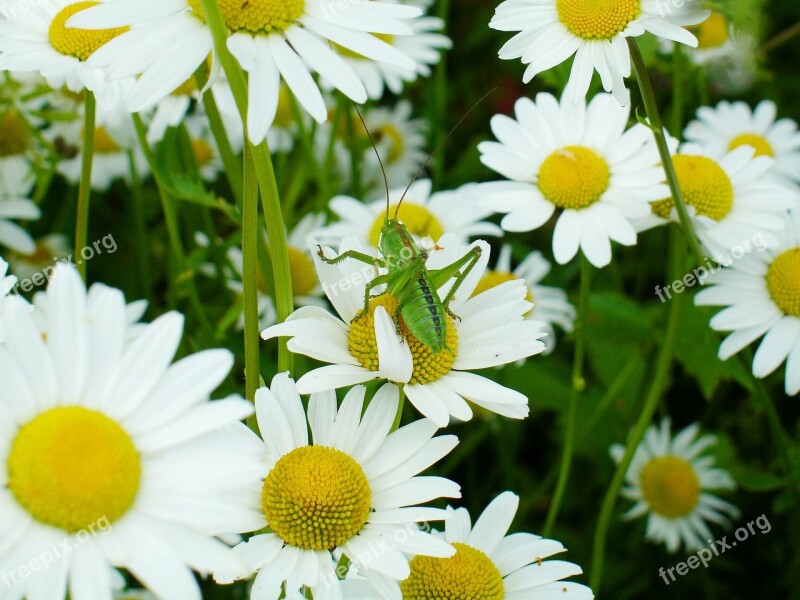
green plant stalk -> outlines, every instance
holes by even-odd
[[[615,472],[610,485],[604,497],[593,540],[592,565],[590,584],[595,596],[599,596],[599,589],[602,579],[605,547],[606,539],[610,523],[622,485],[636,450],[644,436],[664,391],[666,390],[679,331],[680,320],[683,310],[684,295],[678,295],[672,298],[666,331],[657,357],[652,383],[647,393],[641,412],[627,443],[624,454]],[[672,230],[671,239],[670,280],[679,278],[686,267],[686,247],[676,230]]]
[[[576,326],[576,342],[573,365],[572,380],[572,386],[567,415],[566,432],[562,457],[557,484],[552,501],[549,507],[543,530],[543,536],[547,538],[551,534],[559,513],[569,479],[574,451],[575,437],[575,426],[577,406],[580,397],[586,386],[584,376],[584,371],[586,348],[586,328],[588,319],[591,282],[591,265],[586,257],[581,253],[580,258],[580,284],[578,314],[578,320]]]
[[[242,210],[243,191],[242,164],[234,152],[216,101],[210,89],[203,96],[203,104],[208,118],[211,131],[218,148],[228,182],[237,206]],[[198,77],[198,86],[200,81]]]
[[[96,102],[94,94],[86,89],[84,108],[82,163],[78,194],[76,224],[74,246],[74,254],[78,270],[82,278],[86,280],[87,261],[78,260],[87,244],[91,193],[91,184],[95,139],[96,115]]]
[[[149,243],[144,211],[144,197],[140,177],[136,165],[133,151],[128,151],[128,160],[131,177],[131,204],[133,219],[133,224],[137,240],[137,268],[143,295],[149,301],[152,297],[152,284],[150,274],[148,253]]]
[[[403,413],[405,404],[405,394],[403,385],[398,385],[399,395],[399,400],[398,407],[396,415],[391,431],[392,432],[396,431],[400,427],[402,420]]]
[[[260,188],[266,227],[269,239],[274,276],[274,299],[279,323],[283,322],[293,311],[294,305],[285,226],[277,183],[267,141],[263,141],[258,145],[248,142],[249,149],[252,154],[256,173]],[[229,82],[246,132],[247,128],[248,96],[247,83],[243,70],[227,48],[228,31],[216,0],[200,0],[206,21],[212,33],[216,57],[220,60]],[[278,372],[292,371],[293,358],[287,347],[288,339],[278,338]]]
[[[246,397],[254,402],[259,383],[260,371],[258,297],[257,282],[258,260],[258,232],[259,228],[258,215],[258,184],[252,154],[246,150],[244,160],[243,189],[242,251],[243,255],[243,294],[245,326],[244,331]]]
[[[634,70],[639,86],[650,125],[653,132],[669,186],[679,217],[680,223],[696,264],[703,264],[705,260],[705,255],[701,248],[693,227],[689,213],[680,187],[659,111],[651,81],[641,53],[634,39],[627,38]]]
[[[138,140],[155,180],[161,202],[171,248],[174,260],[180,270],[184,269],[186,265],[186,259],[185,250],[181,239],[177,213],[174,201],[164,184],[159,177],[155,156],[147,140],[146,128],[139,114],[135,112],[132,116]],[[213,337],[213,328],[206,314],[204,306],[200,300],[193,276],[188,280],[188,294],[191,305],[206,333]]]

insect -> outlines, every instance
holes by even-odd
[[[393,317],[396,328],[399,334],[402,322],[413,336],[436,354],[447,349],[447,317],[458,319],[449,309],[449,305],[466,278],[478,262],[482,250],[478,247],[473,247],[463,256],[451,264],[438,270],[429,271],[426,265],[430,253],[420,248],[404,224],[398,219],[399,209],[409,190],[431,159],[432,153],[405,190],[394,212],[394,216],[390,218],[390,203],[388,183],[382,161],[360,112],[356,107],[378,158],[383,173],[386,190],[386,214],[379,241],[380,257],[374,257],[362,252],[350,250],[332,258],[327,258],[321,246],[316,250],[323,261],[334,265],[350,258],[386,270],[385,274],[379,275],[366,285],[363,311],[355,316],[354,320],[368,313],[373,289],[386,284],[386,292],[397,301],[397,308]],[[440,298],[438,290],[455,277],[455,282],[444,298]],[[452,132],[442,142],[446,142]]]

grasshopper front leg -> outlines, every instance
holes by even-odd
[[[470,249],[468,253],[453,263],[439,270],[431,271],[430,274],[433,284],[438,288],[444,285],[452,278],[456,276],[456,281],[445,298],[441,301],[448,315],[455,319],[460,318],[449,310],[449,304],[452,300],[466,278],[476,265],[482,255],[482,249],[477,246]]]
[[[335,257],[331,258],[327,258],[321,245],[317,245],[317,255],[326,263],[332,265],[338,264],[348,259],[353,259],[363,263],[368,264],[377,268],[385,268],[386,266],[385,261],[379,258],[371,256],[365,253],[353,250],[346,251]]]

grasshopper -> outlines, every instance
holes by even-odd
[[[427,164],[427,160],[403,194],[395,210],[394,216],[390,219],[390,200],[385,171],[383,173],[386,186],[386,214],[379,242],[380,257],[374,257],[362,252],[351,250],[332,258],[327,258],[321,246],[317,247],[317,253],[324,262],[334,265],[348,259],[353,259],[388,271],[370,281],[366,286],[363,311],[356,315],[354,320],[368,313],[373,288],[386,284],[386,293],[397,300],[397,309],[393,319],[399,334],[401,321],[413,336],[436,354],[448,349],[446,343],[447,326],[446,317],[459,318],[449,310],[449,305],[466,278],[478,262],[482,250],[478,247],[474,247],[462,257],[451,264],[439,270],[429,271],[425,265],[430,254],[419,247],[406,227],[398,218],[399,209],[409,189]],[[443,300],[439,297],[438,290],[455,276],[455,282]],[[383,171],[383,164],[373,141],[373,146]],[[367,128],[367,133],[372,141],[371,135]]]

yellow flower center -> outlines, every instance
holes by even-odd
[[[385,140],[388,141],[388,153],[384,160],[389,164],[393,164],[399,160],[403,156],[405,148],[405,141],[402,134],[397,127],[390,123],[386,123],[376,130],[374,134],[377,144]]]
[[[85,1],[71,4],[63,8],[54,18],[50,25],[48,34],[50,42],[54,49],[64,55],[75,57],[82,61],[86,60],[98,49],[116,37],[128,31],[129,27],[123,27],[99,30],[74,28],[66,26],[66,22],[77,13],[100,3],[95,1]]]
[[[775,259],[769,267],[766,280],[769,292],[774,302],[785,314],[800,317],[800,246],[784,252]]]
[[[411,234],[421,238],[429,238],[436,242],[445,233],[444,228],[438,218],[425,207],[417,204],[403,203],[400,207],[397,217],[405,226]],[[382,210],[374,221],[369,234],[369,241],[374,247],[378,246],[385,219],[385,214]],[[389,215],[394,215],[398,205],[391,205]]]
[[[340,45],[335,43],[332,43],[333,48],[340,54],[346,57],[359,60],[368,60],[367,57]],[[388,44],[393,45],[394,39],[394,35],[389,34],[372,33],[373,36]]]
[[[108,131],[103,126],[99,126],[95,129],[94,146],[94,152],[98,154],[113,154],[121,152],[122,148],[117,143]]]
[[[16,111],[10,110],[0,116],[0,158],[23,154],[27,149],[29,145],[29,131],[19,115]]]
[[[609,40],[625,30],[627,26],[640,15],[640,0],[556,0],[556,6],[560,20],[568,30],[578,37],[588,40]]]
[[[698,38],[698,48],[703,49],[710,49],[717,48],[723,45],[729,39],[728,23],[726,18],[721,13],[713,12],[706,21],[696,26],[687,28]]]
[[[598,201],[609,186],[610,172],[606,161],[592,150],[581,146],[568,146],[554,152],[543,163],[538,174],[538,186],[546,199],[562,209],[583,209]]]
[[[218,0],[219,7],[225,22],[233,32],[244,31],[255,34],[267,34],[283,32],[305,13],[305,0]],[[205,19],[200,0],[188,0],[189,5],[196,16],[205,22]]]
[[[292,106],[292,101],[288,87],[281,85],[279,92],[279,96],[274,126],[287,128],[295,122],[295,117]]]
[[[446,347],[437,354],[413,336],[400,316],[400,331],[411,352],[413,363],[412,384],[426,384],[437,380],[449,372],[457,356],[458,334],[455,324],[450,316],[445,316],[447,324]],[[372,371],[377,371],[379,366],[378,350],[374,325],[374,311],[379,306],[383,306],[391,318],[395,315],[397,308],[397,300],[386,293],[371,299],[368,314],[358,313],[350,324],[349,339],[349,351],[363,367]]]
[[[343,451],[321,446],[303,446],[295,449],[281,458],[265,479],[262,491],[262,507],[268,524],[272,531],[288,544],[306,550],[322,551],[335,549],[345,543],[362,529],[370,512],[371,492],[368,481],[359,463]]]
[[[498,286],[509,281],[515,281],[520,279],[512,273],[490,270],[485,273],[481,279],[473,292],[472,297]],[[527,293],[526,298],[529,302],[533,303],[534,301],[531,291],[526,284]]]
[[[423,556],[417,556],[410,561],[411,573],[409,578],[401,582],[402,600],[502,600],[505,596],[504,583],[500,572],[492,560],[479,550],[462,543],[453,543],[457,553],[449,558],[439,558]]]
[[[691,464],[682,458],[670,455],[656,457],[649,461],[643,468],[640,475],[640,484],[644,499],[653,511],[665,517],[674,519],[684,517],[690,514],[697,505],[701,491],[699,478]]]
[[[313,293],[318,283],[318,279],[315,267],[313,262],[305,252],[292,246],[288,246],[288,250],[290,270],[292,278],[292,285],[294,297],[307,296]]]
[[[732,210],[734,197],[734,189],[731,180],[719,164],[709,158],[702,156],[676,155],[673,159],[679,185],[687,205],[693,206],[697,215],[702,215],[717,221],[722,220]],[[651,203],[652,211],[663,218],[668,218],[675,201],[671,198]]]
[[[140,457],[130,437],[117,422],[98,412],[81,407],[73,406],[52,409],[39,415],[20,429],[12,444],[8,460],[9,488],[16,499],[37,521],[74,533],[86,529],[104,519],[113,522],[123,516],[134,503],[139,487],[141,475]]]
[[[741,146],[748,145],[756,149],[755,156],[765,156],[774,157],[774,151],[770,143],[763,136],[756,134],[742,134],[733,139],[729,146],[729,150],[733,150]]]
[[[199,167],[203,167],[211,163],[214,158],[214,151],[208,142],[203,139],[191,139],[191,145],[195,159]]]

